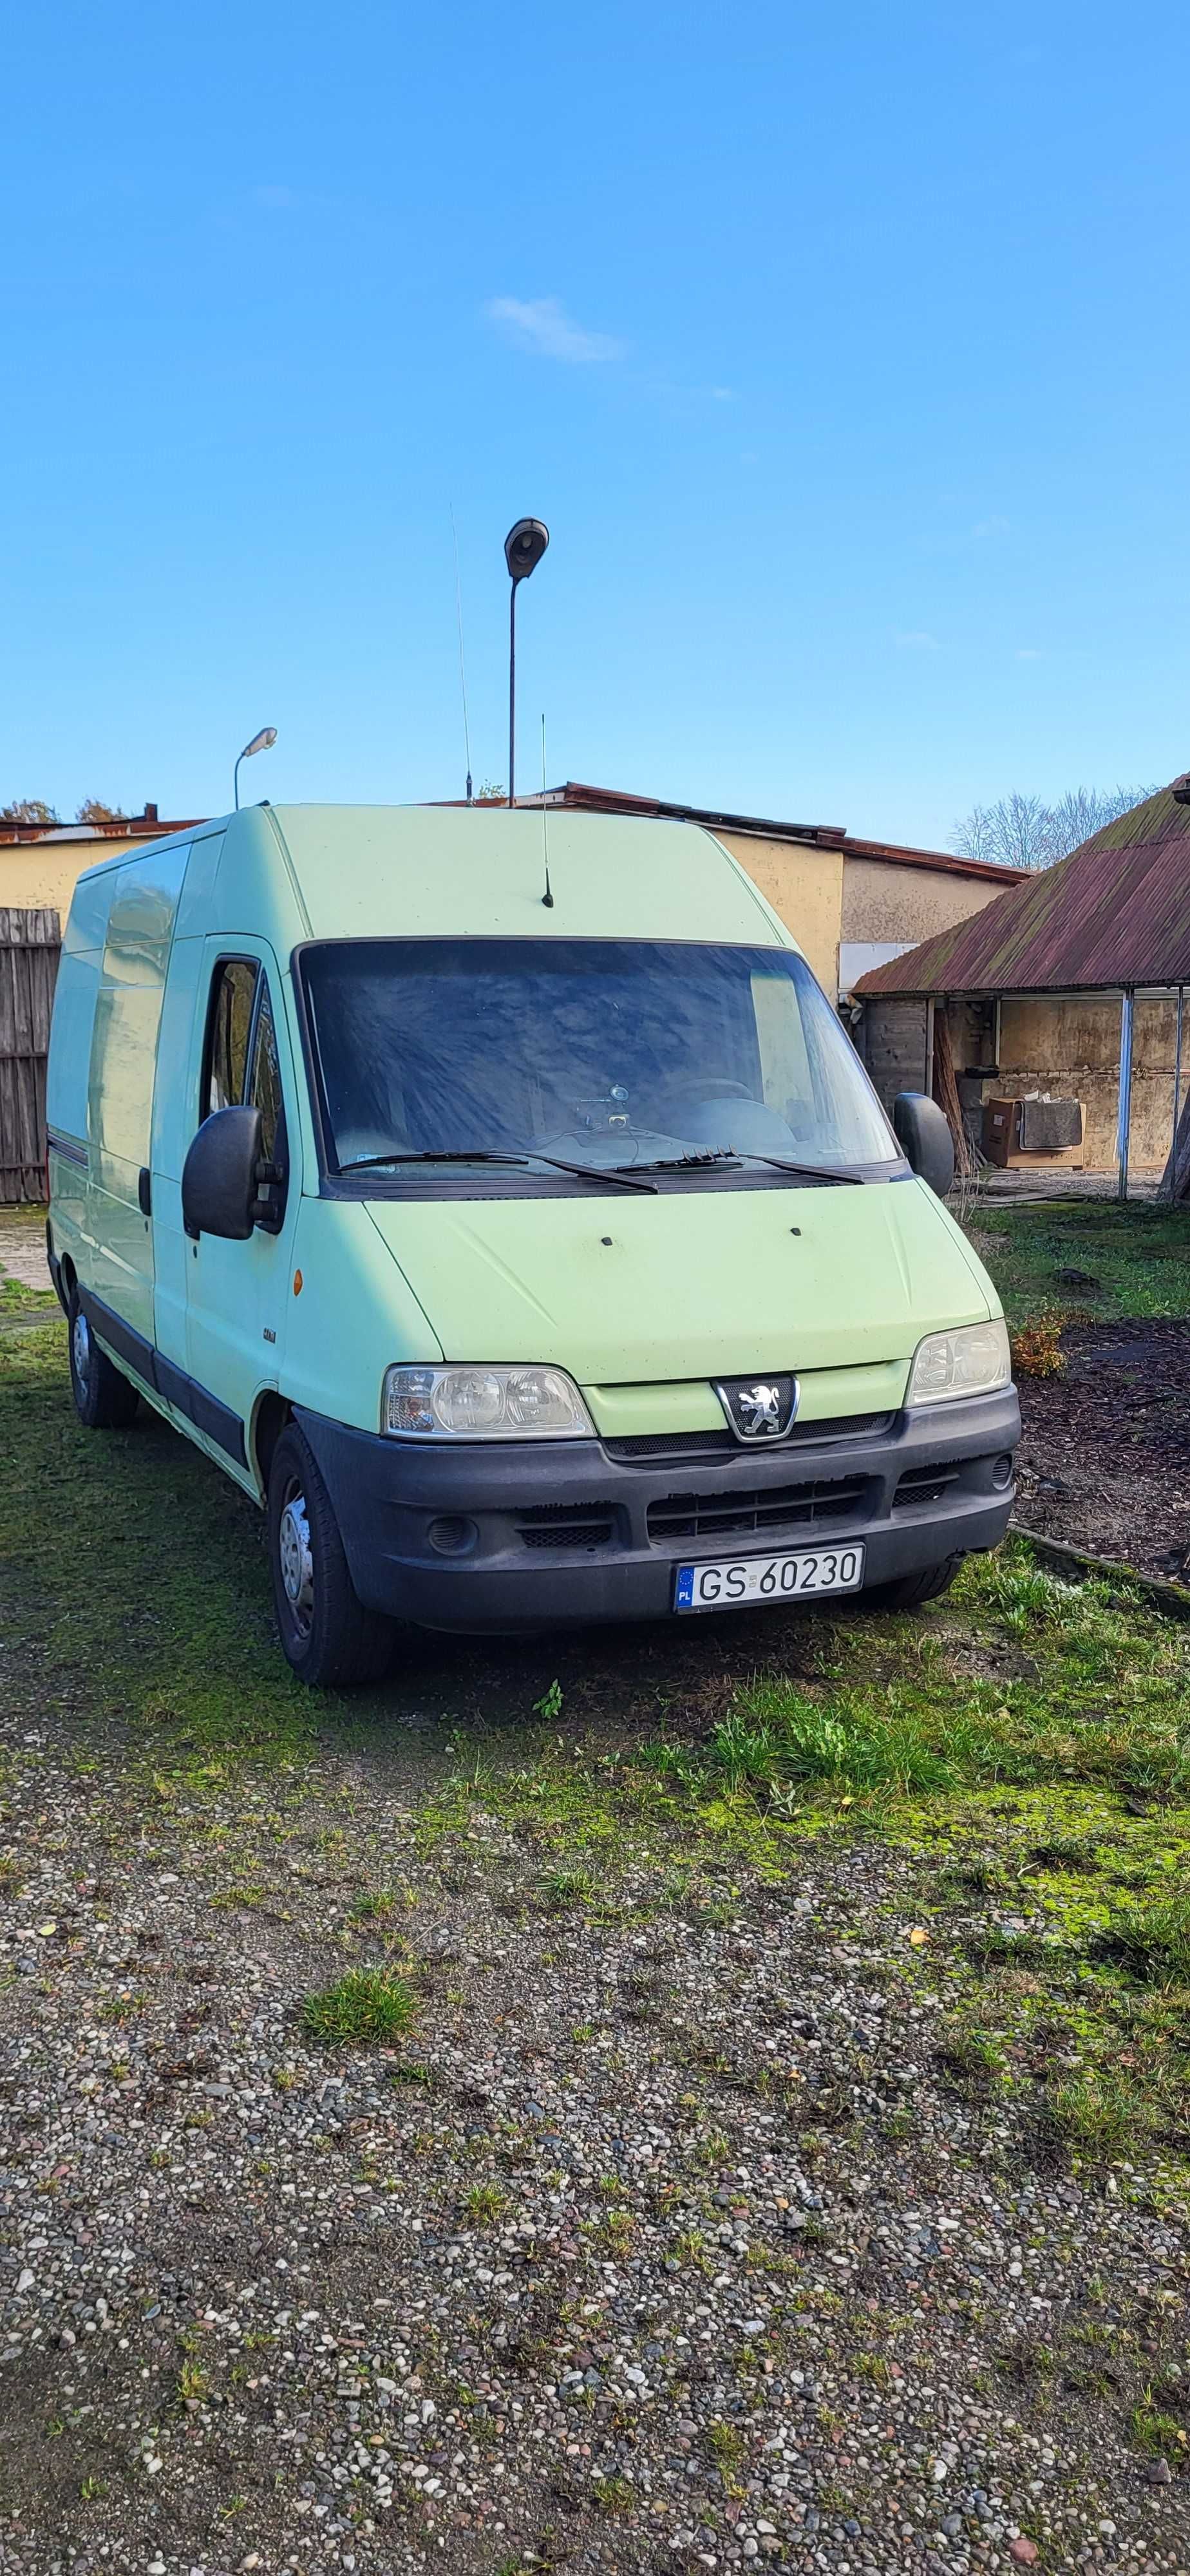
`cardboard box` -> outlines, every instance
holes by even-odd
[[[1079,1117],[1079,1142],[1067,1148],[1047,1151],[1029,1150],[1021,1144],[1022,1118],[1025,1104],[1022,1098],[991,1097],[983,1106],[982,1149],[986,1159],[1000,1168],[1041,1170],[1060,1168],[1083,1169],[1085,1162],[1085,1107],[1077,1102]]]

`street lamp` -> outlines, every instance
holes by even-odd
[[[277,728],[269,726],[260,730],[243,749],[235,762],[234,773],[234,800],[235,810],[239,811],[239,796],[238,783],[239,769],[243,760],[270,748],[277,742]]]
[[[515,636],[517,588],[520,582],[531,575],[548,547],[550,533],[544,523],[537,519],[523,518],[514,525],[505,541],[505,555],[511,582],[510,606],[509,719],[509,765],[508,806],[515,804]]]

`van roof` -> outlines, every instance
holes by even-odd
[[[289,804],[253,807],[201,827],[193,839],[224,835],[211,907],[211,928],[261,932],[283,953],[304,939],[451,935],[679,938],[793,946],[790,936],[735,858],[704,828],[683,823],[545,809]],[[547,862],[553,905],[543,903]],[[128,854],[106,865],[130,865]]]

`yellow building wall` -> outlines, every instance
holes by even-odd
[[[999,884],[920,866],[905,866],[879,860],[847,857],[843,881],[841,938],[848,943],[910,941],[915,944],[975,914],[1006,890]]]
[[[75,883],[82,872],[101,861],[147,845],[143,833],[134,838],[117,835],[69,842],[44,841],[19,844],[0,844],[0,907],[32,908],[51,907],[58,910],[64,930]]]
[[[842,931],[844,860],[842,851],[721,830],[715,835],[738,861],[792,933],[831,1001],[838,999],[838,952]]]

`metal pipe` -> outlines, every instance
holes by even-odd
[[[1117,1135],[1116,1146],[1119,1171],[1118,1198],[1124,1202],[1128,1195],[1128,1174],[1132,1065],[1133,1017],[1133,992],[1127,989],[1122,996]]]
[[[512,807],[515,801],[515,620],[517,581],[513,579],[510,592],[509,710],[509,763],[508,806]]]
[[[1184,1003],[1184,986],[1179,986],[1177,996],[1175,1042],[1175,1064],[1173,1094],[1173,1120],[1170,1157],[1170,1202],[1175,1202],[1177,1186],[1177,1151],[1180,1116],[1180,1101]]]

